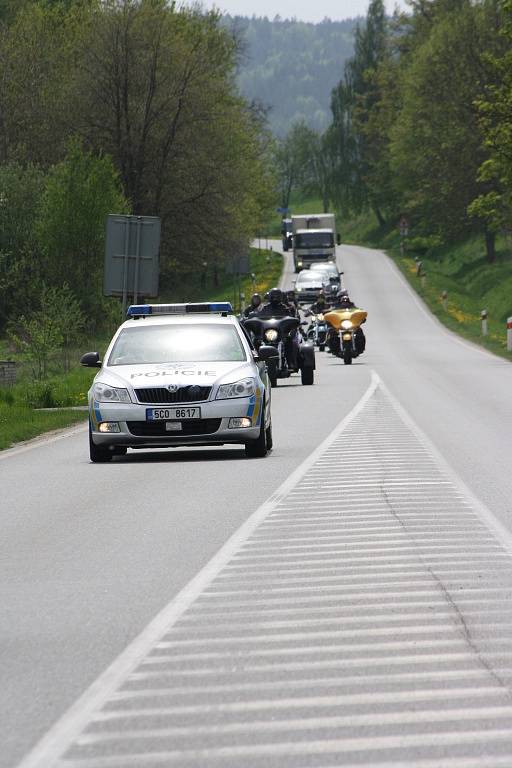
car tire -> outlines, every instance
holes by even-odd
[[[268,429],[265,428],[264,419],[264,414],[262,417],[260,432],[258,438],[255,440],[245,443],[245,453],[248,458],[261,458],[265,457],[268,451],[267,434]]]
[[[91,462],[96,463],[106,463],[112,460],[113,455],[110,450],[101,446],[95,445],[92,438],[92,430],[90,422],[89,424],[89,448],[90,458]]]
[[[272,363],[273,364],[271,364],[267,366],[268,376],[270,382],[271,388],[273,388],[277,387],[277,372],[276,365]]]
[[[266,444],[267,450],[268,452],[272,450],[273,446],[272,428],[272,424],[270,423],[266,429]]]
[[[303,367],[301,370],[301,381],[302,385],[312,385],[314,382],[314,369],[311,367]]]

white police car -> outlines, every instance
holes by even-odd
[[[81,365],[100,368],[89,392],[89,440],[91,462],[108,462],[114,455],[125,454],[128,448],[156,448],[190,445],[244,444],[247,457],[263,457],[272,446],[270,388],[265,361],[277,353],[273,347],[262,346],[257,352],[236,318],[228,302],[201,304],[152,304],[130,306],[127,319],[116,332],[101,363],[97,352],[86,353],[81,359]]]

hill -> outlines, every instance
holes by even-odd
[[[330,122],[330,92],[342,77],[344,61],[352,55],[354,29],[360,19],[350,19],[339,22],[327,19],[319,24],[279,19],[235,17],[225,16],[225,23],[236,30],[244,45],[238,72],[238,85],[246,99],[258,101],[269,107],[269,123],[274,133],[280,137],[285,136],[293,122],[304,120],[309,127],[319,131],[324,131]]]

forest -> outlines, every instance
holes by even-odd
[[[276,151],[282,204],[286,206],[294,189],[310,191],[323,200],[325,210],[334,205],[346,218],[370,210],[381,226],[391,222],[395,227],[401,217],[408,222],[410,233],[426,247],[459,240],[476,233],[482,237],[488,262],[495,262],[497,233],[510,233],[512,210],[512,0],[410,0],[410,10],[387,17],[382,0],[371,0],[366,19],[356,27],[353,56],[347,61],[331,94],[331,122],[324,131],[315,131],[301,121],[292,126]]]
[[[0,331],[10,322],[11,338],[29,342],[39,331],[41,317],[54,319],[45,323],[45,332],[61,337],[75,323],[94,332],[117,306],[101,297],[106,214],[127,213],[160,216],[162,223],[160,288],[164,291],[183,270],[192,270],[206,258],[214,271],[220,269],[226,257],[244,252],[268,209],[276,205],[270,159],[271,139],[262,111],[239,95],[234,79],[241,46],[215,13],[205,13],[199,8],[179,8],[162,0],[2,0],[0,7]],[[71,308],[65,319],[55,305]]]
[[[246,99],[260,103],[267,109],[268,121],[274,135],[282,137],[288,133],[291,124],[303,121],[309,127],[317,131],[324,131],[329,123],[329,105],[331,89],[336,85],[345,62],[352,54],[355,28],[359,19],[348,19],[344,21],[325,20],[320,25],[293,20],[233,17],[226,16],[224,22],[241,41],[241,53],[238,67],[237,82],[241,92]]]

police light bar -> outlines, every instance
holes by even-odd
[[[172,304],[155,304],[133,305],[129,306],[127,312],[127,316],[131,318],[160,315],[177,315],[195,313],[210,313],[233,314],[232,306],[230,302],[212,302],[208,303],[194,303]]]

